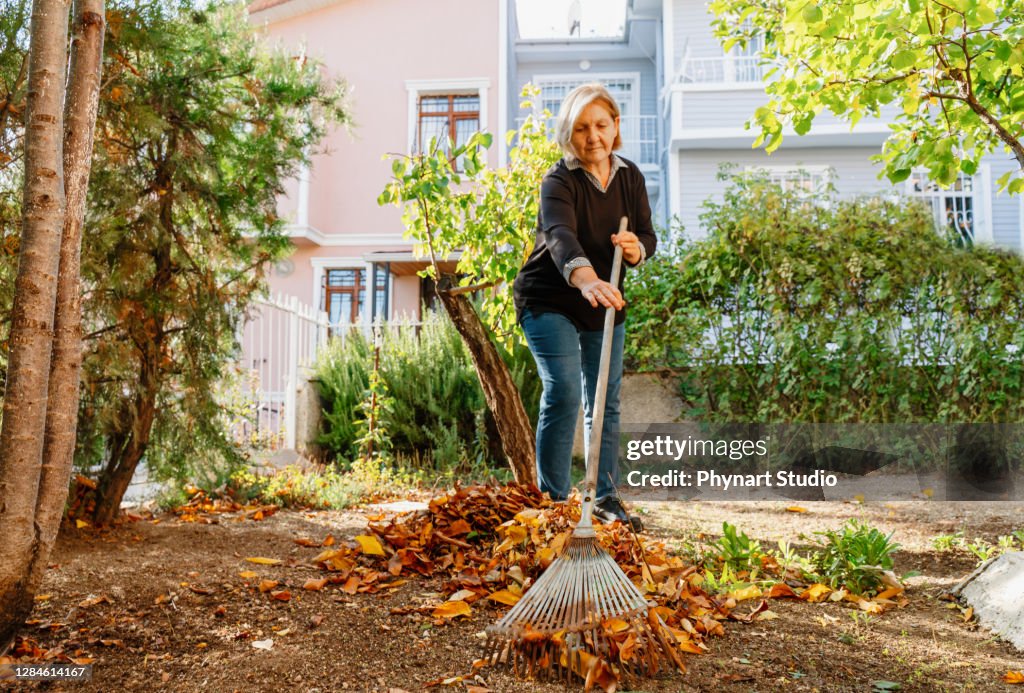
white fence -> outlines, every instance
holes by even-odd
[[[241,347],[240,366],[249,376],[247,398],[252,408],[252,414],[235,427],[236,441],[257,441],[273,449],[296,449],[297,395],[301,380],[307,376],[320,348],[327,343],[329,332],[328,317],[326,313],[299,302],[297,297],[278,296],[255,300],[251,314],[241,329],[239,339]]]

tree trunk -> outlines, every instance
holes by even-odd
[[[67,55],[68,4],[66,0],[35,0],[32,14],[25,140],[25,171],[21,249],[11,319],[9,365],[0,436],[0,535],[3,539],[5,558],[0,563],[0,653],[6,650],[33,606],[33,594],[28,590],[28,570],[38,543],[35,515],[41,471],[54,312],[61,233],[65,215],[65,199],[62,158],[62,113]]]
[[[439,288],[437,293],[446,311],[469,350],[489,408],[493,414],[500,436],[503,450],[512,469],[516,482],[536,484],[535,452],[533,431],[518,392],[507,367],[488,335],[474,308],[465,294],[454,294]]]
[[[81,240],[98,102],[104,33],[104,0],[75,0],[73,11],[73,34],[67,97],[65,104],[65,126],[63,152],[66,210],[61,239],[52,359],[50,370],[42,468],[35,515],[39,533],[28,580],[29,591],[34,595],[40,583],[59,528],[67,497],[75,447],[82,352],[81,302],[79,289]]]
[[[134,400],[124,405],[119,416],[123,434],[114,437],[110,446],[110,457],[98,481],[96,504],[93,516],[94,523],[98,526],[108,525],[117,518],[122,500],[138,464],[142,459],[147,448],[156,414],[156,401],[157,389],[154,385],[154,376],[148,364],[144,364],[140,380],[140,394]]]

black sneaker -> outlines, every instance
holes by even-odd
[[[631,527],[634,532],[643,532],[643,524],[641,518],[635,515],[629,515],[626,511],[620,500],[614,496],[608,496],[595,504],[593,513],[595,518],[604,523],[609,523],[618,521]]]

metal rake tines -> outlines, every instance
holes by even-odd
[[[681,669],[685,668],[659,617],[651,611],[642,594],[594,538],[573,536],[561,556],[555,560],[513,608],[497,623],[487,629],[486,659],[492,664],[506,664],[520,678],[564,678],[568,682],[576,675],[586,679],[595,666],[612,665],[617,675],[628,679],[656,673],[664,659]]]

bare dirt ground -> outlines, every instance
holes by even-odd
[[[320,550],[296,545],[296,537],[322,538],[331,532],[340,541],[365,532],[366,518],[361,513],[281,511],[258,522],[222,515],[215,524],[182,523],[172,515],[126,523],[109,531],[73,530],[61,534],[33,618],[39,622],[24,631],[44,649],[57,646],[95,659],[90,684],[28,683],[0,684],[21,689],[103,691],[416,691],[434,683],[439,691],[561,691],[561,685],[517,681],[507,673],[486,668],[473,672],[472,661],[482,655],[482,630],[500,615],[499,609],[474,605],[473,615],[438,626],[424,614],[392,615],[390,609],[439,602],[440,580],[417,578],[378,594],[348,594],[333,584],[320,591],[304,591],[303,582],[323,574],[308,562]],[[790,600],[770,602],[777,619],[750,623],[726,622],[725,637],[711,638],[707,655],[687,655],[688,672],[645,681],[635,691],[872,691],[897,682],[900,691],[1011,691],[1016,687],[1001,682],[1006,671],[1024,669],[1024,655],[963,616],[961,609],[940,597],[976,565],[974,556],[962,551],[936,552],[929,539],[957,531],[991,541],[1024,526],[1024,505],[1005,503],[940,503],[923,501],[885,504],[805,503],[808,513],[785,512],[785,503],[702,502],[646,504],[649,533],[671,544],[719,534],[724,520],[771,547],[781,538],[800,546],[799,535],[839,527],[847,518],[858,517],[894,534],[903,549],[896,557],[897,573],[919,570],[923,575],[909,580],[908,606],[867,618],[842,603],[811,604]],[[254,589],[254,579],[239,576],[247,570],[290,590],[291,600],[282,602]],[[245,557],[282,558],[281,565],[255,565]],[[270,639],[271,649],[253,647]]]

